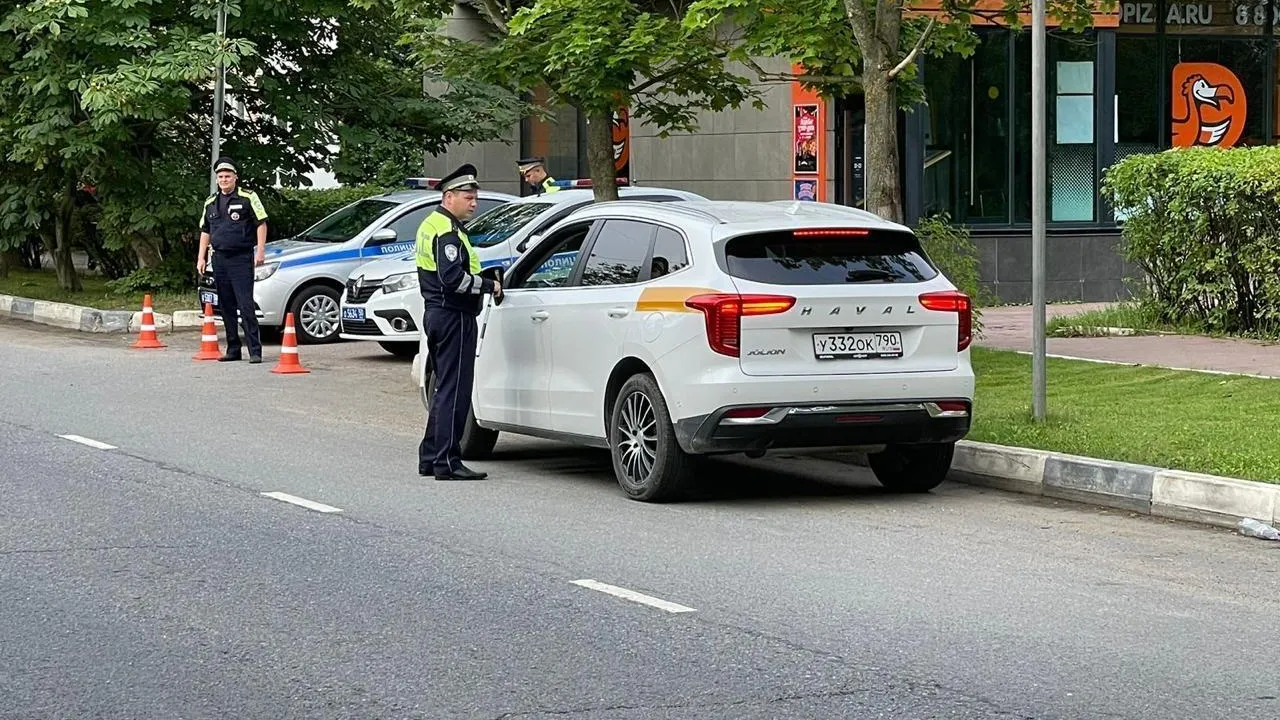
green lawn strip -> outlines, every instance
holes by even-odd
[[[1276,341],[1280,338],[1262,333],[1248,333],[1230,334],[1222,332],[1212,332],[1194,323],[1172,324],[1161,321],[1155,311],[1140,303],[1128,302],[1118,304],[1111,307],[1050,318],[1046,326],[1047,335],[1059,337],[1079,337],[1102,336],[1108,333],[1098,332],[1098,328],[1127,328],[1149,333],[1170,333],[1227,338],[1240,338],[1267,341]]]
[[[61,289],[57,285],[56,276],[52,270],[33,271],[22,269],[11,270],[7,278],[0,279],[0,294],[85,306],[101,310],[128,310],[141,311],[144,292],[121,294],[111,290],[105,277],[82,275],[83,292],[75,293]],[[198,310],[197,293],[194,289],[188,293],[152,293],[155,312],[170,313],[176,310]]]
[[[1039,425],[1031,419],[1031,357],[1011,352],[974,347],[972,357],[977,377],[975,420],[971,440],[1276,483],[1280,483],[1280,381],[1052,359],[1047,360],[1048,422]]]

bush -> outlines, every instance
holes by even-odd
[[[390,188],[367,185],[360,185],[329,189],[304,189],[288,188],[265,190],[261,194],[270,219],[269,224],[270,240],[287,239],[307,229],[326,216],[346,205],[364,198],[388,192]]]
[[[1124,252],[1127,258],[1145,271],[1141,295],[1169,325],[1195,325],[1212,332],[1274,335],[1280,328],[1280,147],[1267,146],[1226,150],[1208,148],[1180,149],[1125,158],[1106,173],[1102,190],[1123,221]]]
[[[994,299],[981,283],[978,255],[967,228],[951,225],[949,216],[945,213],[921,219],[914,230],[928,256],[957,288],[971,297],[974,307],[974,332],[981,331],[980,308],[989,305]]]

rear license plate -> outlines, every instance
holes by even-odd
[[[218,305],[218,300],[217,293],[213,291],[200,291],[200,300],[201,304],[205,304]]]
[[[342,319],[354,321],[365,321],[365,308],[361,307],[344,307],[342,310]]]
[[[858,359],[890,359],[903,357],[902,341],[900,332],[878,332],[874,333],[814,333],[813,344],[815,358],[819,360]]]

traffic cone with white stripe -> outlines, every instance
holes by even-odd
[[[221,356],[221,352],[211,304],[207,302],[204,306],[204,319],[202,333],[202,342],[200,351],[193,356],[193,360],[201,361],[218,360]]]
[[[286,314],[286,322],[284,328],[279,360],[275,368],[271,372],[277,374],[290,374],[309,373],[310,371],[302,366],[299,361],[293,312]]]
[[[131,347],[137,349],[160,349],[168,347],[159,341],[156,331],[151,294],[145,294],[140,329],[138,340]]]

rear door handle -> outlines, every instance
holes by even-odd
[[[616,307],[608,310],[608,315],[613,318],[623,318],[629,314],[629,310],[624,307]]]
[[[531,314],[531,318],[536,322],[544,321],[549,318],[549,313],[546,311],[536,311]]]

